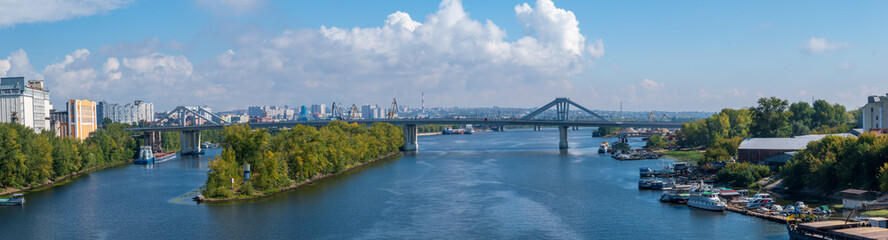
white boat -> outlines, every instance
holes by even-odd
[[[601,153],[607,153],[610,147],[610,143],[606,141],[603,141],[600,146],[598,152]]]
[[[668,190],[664,191],[660,198],[660,201],[665,202],[684,203],[688,202],[690,197],[690,193],[691,185],[676,185]]]
[[[753,208],[766,207],[772,205],[774,201],[769,194],[765,193],[759,193],[752,197],[754,198],[748,199],[748,203],[746,205],[747,208]]]
[[[702,189],[699,189],[705,191],[697,191],[691,192],[690,197],[688,201],[689,206],[706,210],[717,211],[723,211],[726,207],[726,203],[719,198],[717,193]]]
[[[0,206],[9,206],[22,205],[26,202],[25,201],[23,194],[12,194],[14,195],[10,198],[0,198]]]

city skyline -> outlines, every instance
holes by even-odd
[[[24,76],[29,80],[44,80],[55,107],[72,98],[126,103],[138,99],[157,104],[158,111],[181,105],[209,105],[218,110],[244,109],[252,105],[294,106],[326,103],[389,105],[394,96],[400,105],[419,106],[424,91],[426,107],[537,107],[556,97],[569,97],[594,109],[617,110],[621,101],[627,111],[710,111],[754,105],[758,97],[776,96],[793,102],[815,98],[840,103],[851,109],[862,106],[867,95],[884,95],[888,90],[887,48],[881,41],[888,32],[878,28],[888,22],[883,13],[885,2],[838,3],[834,2],[771,2],[715,3],[698,1],[675,3],[644,2],[635,4],[576,1],[511,1],[507,2],[413,1],[375,2],[344,1],[340,4],[267,1],[93,1],[52,4],[34,1],[20,2],[20,8],[8,8],[0,22],[0,31],[9,37],[0,39],[0,76]]]

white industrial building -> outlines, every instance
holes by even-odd
[[[31,128],[36,132],[40,132],[44,130],[51,130],[50,125],[50,110],[52,107],[48,90],[44,89],[42,80],[35,80],[25,81],[24,77],[4,77],[0,79],[0,122],[15,122]]]

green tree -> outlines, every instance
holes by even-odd
[[[76,139],[69,137],[65,137],[61,138],[54,138],[53,141],[52,155],[53,161],[53,168],[56,178],[68,175],[81,169],[81,156],[79,153],[79,143]]]
[[[209,168],[206,187],[203,191],[203,195],[212,198],[225,198],[232,197],[234,193],[231,181],[233,177],[235,184],[239,185],[243,182],[243,178],[241,169],[235,159],[236,157],[233,149],[223,149],[222,153],[216,158],[209,160]]]
[[[26,163],[26,157],[22,150],[21,137],[18,131],[15,129],[17,124],[5,124],[0,126],[0,184],[4,187],[13,187],[17,188],[21,187],[26,183],[24,175],[28,171]]]
[[[646,149],[653,150],[665,148],[668,146],[668,142],[666,138],[662,136],[658,135],[654,135],[648,140],[644,147]]]
[[[758,101],[758,106],[750,108],[752,118],[752,122],[750,128],[751,135],[758,137],[788,137],[791,133],[791,128],[788,121],[789,114],[786,110],[788,105],[787,101],[774,97],[768,98],[760,98]]]
[[[888,191],[888,163],[884,163],[881,167],[880,166],[878,178],[879,184],[879,189],[884,192]]]
[[[789,107],[789,111],[791,112],[789,119],[793,124],[800,124],[807,127],[809,129],[818,127],[813,125],[812,119],[814,115],[814,110],[811,105],[806,102],[800,101],[796,103],[792,103]],[[797,127],[793,125],[794,129]]]

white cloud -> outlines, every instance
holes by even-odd
[[[346,28],[322,26],[319,30],[306,29],[285,31],[256,44],[245,45],[241,48],[222,53],[212,61],[197,67],[202,77],[213,79],[214,86],[233,92],[242,92],[246,102],[264,103],[270,98],[285,102],[322,101],[388,102],[392,96],[418,96],[417,91],[424,90],[445,96],[440,99],[452,104],[475,105],[516,104],[502,101],[517,95],[530,95],[544,89],[547,94],[533,94],[541,99],[525,99],[521,104],[535,104],[574,90],[567,77],[578,73],[594,59],[602,56],[604,43],[600,39],[586,44],[586,38],[580,33],[577,20],[572,12],[559,9],[549,0],[540,0],[532,7],[525,3],[516,7],[516,19],[527,27],[528,34],[513,41],[506,41],[506,31],[490,21],[479,21],[469,18],[460,1],[444,0],[437,11],[429,15],[421,22],[400,11],[388,15],[380,27],[360,28]],[[256,96],[251,92],[267,92],[271,95]],[[314,89],[294,94],[290,91],[301,91],[306,88]]]
[[[32,79],[41,79],[44,77],[36,72],[30,62],[29,58],[27,54],[23,49],[19,49],[10,53],[8,57],[4,59],[0,59],[0,76],[23,76]]]
[[[426,91],[426,101],[465,106],[494,105],[523,106],[540,104],[558,96],[585,94],[585,83],[578,89],[568,78],[580,72],[603,53],[603,43],[600,39],[587,43],[572,12],[557,8],[550,0],[538,0],[534,6],[523,4],[515,8],[518,20],[528,28],[528,34],[513,41],[506,41],[506,31],[490,21],[472,20],[457,0],[444,0],[437,11],[418,21],[405,12],[396,12],[386,16],[379,27],[357,28],[321,27],[317,29],[287,30],[269,37],[262,35],[247,44],[242,44],[202,63],[194,64],[185,56],[159,53],[169,45],[154,38],[132,43],[124,43],[100,48],[98,56],[85,49],[79,49],[66,56],[63,61],[47,66],[42,72],[47,78],[47,84],[54,89],[53,99],[84,98],[122,102],[140,99],[155,102],[160,109],[185,104],[207,104],[224,109],[256,104],[305,104],[331,101],[364,104],[386,104],[395,96],[402,103],[418,102],[419,91]],[[6,66],[0,61],[0,71]]]
[[[664,88],[665,88],[665,84],[661,83],[658,83],[652,80],[648,79],[644,79],[640,84],[640,87],[647,90],[651,90],[653,91],[660,90]]]
[[[173,105],[189,103],[196,104],[195,100],[204,89],[196,89],[205,84],[195,80],[192,76],[193,70],[192,65],[185,56],[174,56],[157,53],[153,53],[146,56],[119,59],[114,57],[96,61],[88,49],[79,49],[66,56],[63,61],[47,66],[42,73],[46,78],[46,84],[51,88],[53,101],[61,101],[74,98],[96,100],[106,100],[114,102],[124,102],[140,99]],[[95,70],[101,67],[101,71]]]
[[[0,28],[26,23],[53,22],[73,18],[88,16],[103,13],[126,6],[131,0],[5,0],[0,2]]]
[[[819,38],[813,37],[803,43],[801,47],[805,52],[814,54],[829,51],[836,51],[840,49],[848,46],[848,44],[846,43],[829,41],[824,38]]]

